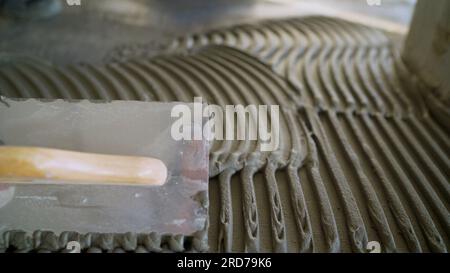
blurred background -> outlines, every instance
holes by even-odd
[[[57,64],[90,62],[95,63],[109,62],[125,56],[135,54],[149,56],[160,53],[173,38],[190,33],[269,18],[290,17],[319,14],[339,17],[384,29],[388,31],[401,42],[408,29],[416,0],[249,0],[194,0],[190,1],[176,0],[167,1],[149,0],[0,0],[0,60],[10,59],[11,56],[41,58]]]

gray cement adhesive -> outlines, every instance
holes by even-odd
[[[430,109],[421,97],[429,88],[403,63],[396,46],[383,31],[341,20],[324,17],[304,17],[254,23],[185,36],[173,42],[165,55],[149,59],[133,58],[103,65],[77,64],[60,66],[25,60],[10,60],[2,62],[0,73],[0,93],[6,97],[125,100],[192,101],[193,96],[201,96],[211,103],[220,105],[233,104],[277,104],[282,108],[281,123],[282,145],[278,151],[261,154],[257,144],[244,141],[214,143],[210,153],[210,221],[208,246],[210,251],[289,252],[365,252],[368,241],[379,241],[384,252],[447,252],[449,245],[450,218],[449,212],[450,188],[449,183],[450,163],[448,155],[450,144],[448,133],[430,114]],[[167,250],[177,251],[184,250],[168,246]],[[20,242],[26,235],[21,234],[16,241]],[[95,244],[94,249],[107,249]],[[56,246],[49,251],[60,250]]]

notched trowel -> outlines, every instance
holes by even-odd
[[[1,98],[0,109],[0,224],[0,234],[9,230],[22,230],[31,233],[37,230],[47,230],[59,234],[65,231],[74,231],[80,233],[141,233],[174,234],[190,236],[207,228],[208,146],[207,140],[174,140],[171,136],[172,116],[171,109],[181,103],[165,103],[126,101],[101,102],[97,101],[30,100],[17,100]],[[196,124],[194,120],[192,126],[202,128],[202,124]],[[184,104],[192,108],[193,104]]]

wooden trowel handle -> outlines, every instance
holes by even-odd
[[[151,185],[162,185],[166,182],[167,176],[167,169],[164,163],[159,159],[143,157],[123,156],[87,153],[45,148],[32,147],[0,146],[0,183],[4,178],[11,179],[27,180],[34,179],[40,179],[61,180],[85,182],[96,184],[128,184]]]

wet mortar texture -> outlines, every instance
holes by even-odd
[[[210,150],[209,227],[203,232],[190,236],[147,234],[80,234],[73,232],[56,235],[48,231],[37,231],[33,234],[17,231],[4,233],[5,243],[4,250],[27,251],[61,251],[66,241],[73,237],[83,241],[83,250],[88,252],[129,251],[292,252],[367,252],[368,241],[379,241],[383,252],[446,252],[450,246],[450,188],[449,131],[428,112],[436,103],[430,90],[402,61],[399,45],[381,30],[335,18],[319,16],[308,16],[251,22],[185,35],[164,43],[158,53],[149,55],[144,46],[128,46],[126,55],[114,52],[105,62],[58,64],[31,58],[13,56],[1,58],[0,67],[0,95],[13,98],[44,98],[163,101],[193,101],[193,97],[202,96],[209,104],[226,105],[280,105],[280,148],[272,152],[261,152],[259,141],[215,141]]]

